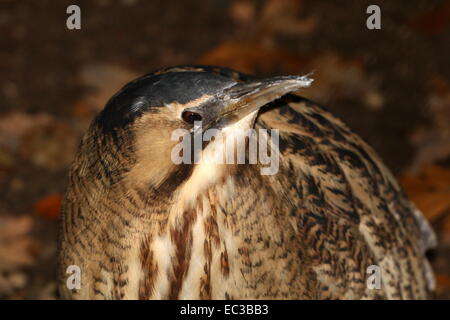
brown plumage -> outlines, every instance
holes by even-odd
[[[185,66],[161,70],[132,82],[111,99],[103,111],[93,122],[83,139],[70,172],[68,189],[63,204],[60,244],[60,291],[63,298],[91,299],[272,299],[343,299],[378,298],[391,299],[428,298],[432,287],[432,273],[425,256],[425,250],[434,243],[434,234],[422,215],[407,198],[392,175],[373,150],[340,120],[318,105],[288,92],[295,91],[309,83],[305,77],[285,77],[261,81],[225,68],[197,66]],[[279,129],[279,171],[273,175],[261,175],[262,163],[217,165],[195,164],[173,164],[170,152],[178,142],[170,140],[172,132],[180,127],[192,131],[192,125],[181,116],[186,109],[195,115],[200,114],[207,127],[225,128],[237,125],[259,129]],[[75,264],[81,268],[81,289],[68,289],[66,268]],[[369,289],[367,268],[372,265],[381,267],[381,289]],[[202,146],[204,151],[215,152],[221,142],[217,141]]]

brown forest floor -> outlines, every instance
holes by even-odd
[[[296,0],[272,0],[262,1],[240,0],[141,1],[135,0],[107,1],[26,1],[4,0],[0,5],[0,299],[43,299],[56,297],[55,280],[57,219],[61,197],[64,192],[67,170],[80,137],[93,117],[115,91],[128,81],[161,66],[193,63],[218,64],[261,75],[314,73],[315,83],[304,95],[321,103],[343,118],[378,151],[398,177],[411,197],[432,222],[441,242],[432,257],[438,284],[437,298],[450,299],[450,62],[450,1],[377,1],[382,10],[382,30],[370,31],[365,26],[366,8],[373,1],[351,0],[328,1]],[[65,28],[66,6],[77,3],[82,9],[82,30],[70,31]]]

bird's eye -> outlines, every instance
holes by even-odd
[[[202,116],[199,114],[194,112],[188,111],[184,111],[182,114],[182,119],[186,122],[190,124],[194,124],[195,121],[200,121],[202,120]]]

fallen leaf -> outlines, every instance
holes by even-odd
[[[450,169],[435,165],[430,165],[423,168],[420,172],[416,173],[407,172],[399,177],[399,181],[410,198],[432,223],[448,214],[450,211]]]
[[[87,99],[80,99],[73,104],[72,109],[72,114],[75,116],[80,118],[91,117],[93,116],[95,112],[94,109],[91,104],[90,104],[85,100]]]
[[[294,69],[292,65],[297,63],[299,59],[293,55],[281,49],[273,49],[253,42],[244,43],[237,41],[229,41],[223,43],[207,52],[200,60],[201,64],[219,65],[235,69],[245,73],[258,74],[271,73],[275,65],[279,69],[290,70]]]
[[[84,98],[84,102],[86,105],[80,107],[84,108],[91,109],[93,113],[96,113],[102,109],[110,98],[120,89],[126,84],[140,75],[132,71],[117,65],[103,64],[100,63],[96,64],[92,64],[86,65],[80,70],[79,75],[80,80],[83,85],[93,91]]]
[[[81,133],[77,130],[71,127],[68,123],[55,120],[48,124],[35,127],[24,135],[23,141],[19,153],[21,157],[31,160],[36,165],[52,170],[64,169],[67,168],[72,161],[79,142],[79,140]]]
[[[315,80],[312,86],[305,91],[305,97],[318,101],[324,104],[330,104],[339,99],[349,99],[358,100],[365,104],[369,109],[379,109],[383,107],[384,103],[384,97],[378,89],[376,83],[367,76],[362,60],[357,57],[348,58],[339,56],[336,52],[329,51],[313,54],[308,60],[305,60],[304,70],[314,71],[312,77]]]
[[[41,199],[35,204],[34,208],[36,213],[42,217],[49,219],[55,219],[59,216],[61,205],[62,200],[62,196],[59,194],[51,194]]]
[[[295,0],[269,0],[264,3],[259,23],[261,31],[258,31],[266,36],[277,34],[294,37],[305,35],[314,31],[318,24],[316,17],[310,17],[302,19],[298,17],[303,8],[303,1]]]
[[[32,227],[32,219],[28,216],[15,217],[5,216],[0,216],[0,296],[7,296],[25,286],[27,279],[25,273],[21,271],[25,267],[33,264],[35,257],[35,244],[34,240],[29,233]]]
[[[52,117],[48,114],[44,113],[34,114],[29,114],[21,112],[12,112],[4,115],[0,118],[0,148],[3,148],[14,151],[21,145],[22,139],[27,133],[31,131],[35,128],[40,126],[47,125],[53,121]]]
[[[27,216],[17,217],[12,217],[0,216],[0,270],[8,269],[20,266],[30,265],[33,260],[30,248],[31,248],[32,240],[28,234],[32,226],[32,222],[31,218]]]
[[[442,274],[437,274],[435,275],[436,281],[436,283],[438,287],[438,290],[449,289],[450,289],[450,276]]]
[[[450,25],[450,1],[447,1],[439,7],[426,12],[422,12],[410,19],[408,23],[412,28],[420,32],[428,34],[437,34],[445,32]]]
[[[69,123],[59,120],[49,114],[43,113],[33,114],[18,112],[13,112],[0,117],[0,166],[7,167],[12,166],[14,159],[17,155],[32,162],[37,165],[51,170],[64,168],[68,166],[72,160],[81,134],[81,130],[73,128]]]
[[[434,74],[430,74],[427,80],[427,84],[428,94],[426,100],[426,108],[430,116],[430,125],[418,128],[411,134],[410,138],[411,142],[417,149],[416,154],[409,168],[410,171],[416,171],[420,168],[429,164],[447,158],[450,154],[450,84],[448,79],[440,75]]]
[[[255,21],[256,11],[255,5],[251,1],[245,0],[240,0],[232,2],[232,3],[229,10],[230,16],[233,21],[237,23],[241,23],[245,24],[252,23]]]

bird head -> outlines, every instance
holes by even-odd
[[[288,93],[309,85],[313,81],[304,76],[284,76],[265,79],[238,79],[205,69],[193,69],[174,68],[144,76],[128,84],[112,97],[104,109],[95,120],[88,134],[95,142],[85,145],[95,145],[102,150],[94,153],[104,159],[96,159],[111,171],[107,175],[113,182],[123,178],[140,187],[171,191],[194,173],[196,163],[173,163],[174,148],[180,143],[180,139],[192,138],[204,134],[206,130],[214,129],[226,135],[230,128],[248,129],[254,126],[255,119],[261,107]],[[218,139],[208,143],[202,142],[198,148],[192,147],[191,160],[207,147],[213,154],[224,143],[225,139]],[[174,132],[182,132],[181,137],[174,138]],[[211,168],[207,168],[207,176],[211,176]]]

